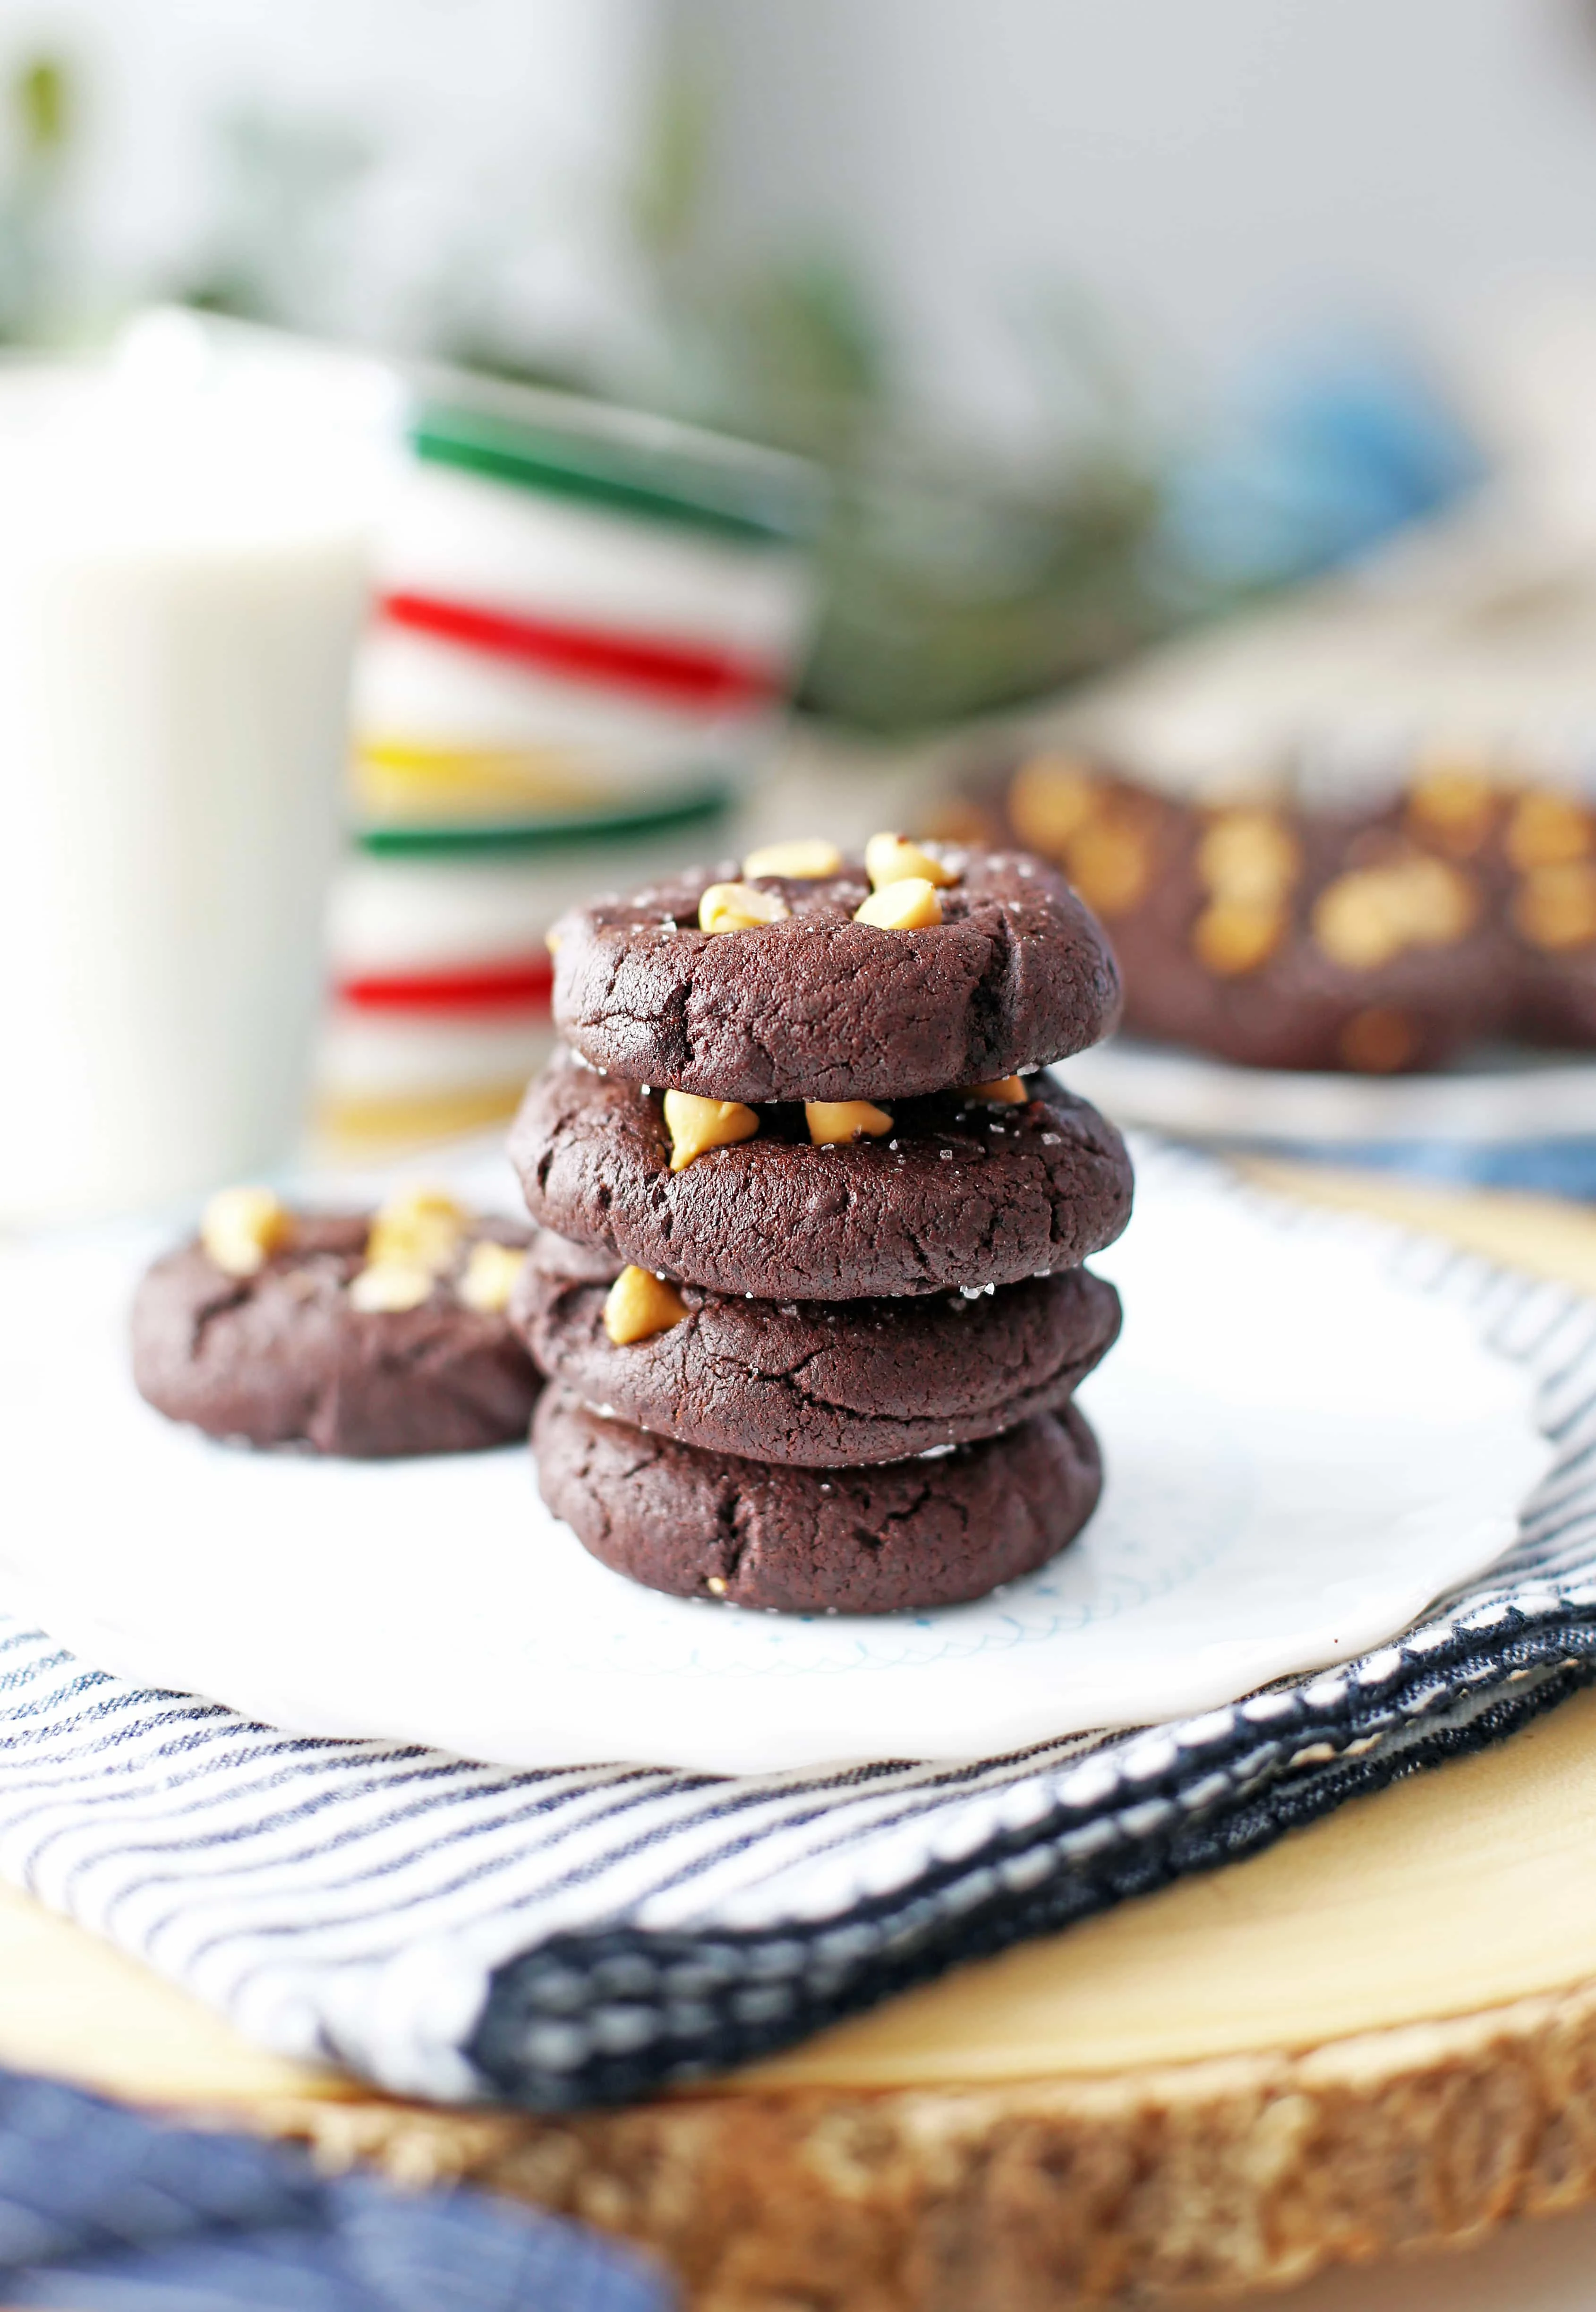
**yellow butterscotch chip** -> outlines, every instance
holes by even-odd
[[[1260,967],[1279,946],[1288,922],[1284,910],[1269,901],[1225,897],[1215,899],[1199,916],[1193,927],[1191,944],[1197,959],[1208,972],[1220,976],[1239,976]]]
[[[1087,822],[1065,845],[1064,863],[1072,883],[1089,906],[1101,915],[1109,916],[1128,912],[1144,898],[1151,879],[1153,862],[1151,844],[1143,830],[1122,820],[1106,818]]]
[[[1024,1079],[1016,1073],[1007,1077],[965,1087],[962,1096],[968,1100],[998,1105],[1019,1105],[1027,1103],[1030,1096]]]
[[[689,1314],[685,1301],[674,1285],[641,1266],[627,1265],[615,1279],[606,1298],[603,1315],[606,1331],[611,1342],[617,1346],[630,1345],[655,1336],[675,1327]]]
[[[1313,910],[1312,925],[1316,942],[1331,960],[1351,970],[1372,970],[1394,959],[1406,942],[1391,907],[1383,875],[1380,869],[1352,871],[1335,880],[1320,896]]]
[[[238,1186],[219,1191],[208,1200],[200,1221],[200,1241],[212,1262],[226,1274],[241,1278],[257,1274],[272,1253],[284,1246],[292,1232],[292,1217],[271,1191],[257,1186]]]
[[[1378,969],[1410,946],[1450,946],[1466,936],[1478,918],[1479,901],[1477,887],[1460,869],[1442,860],[1421,854],[1389,863],[1350,871],[1328,886],[1313,907],[1313,932],[1322,950],[1344,968],[1358,970]]]
[[[790,911],[779,894],[762,892],[743,882],[724,882],[710,885],[702,895],[699,909],[699,927],[707,933],[719,934],[757,927],[787,918]]]
[[[805,1113],[811,1143],[816,1146],[850,1143],[862,1137],[880,1137],[892,1129],[894,1120],[890,1114],[869,1102],[858,1100],[836,1102],[805,1102]]]
[[[1389,902],[1409,944],[1430,946],[1452,945],[1465,936],[1477,921],[1479,905],[1476,886],[1465,873],[1447,863],[1421,855],[1387,869]]]
[[[1100,790],[1089,769],[1077,758],[1060,754],[1045,754],[1030,758],[1013,775],[1008,792],[1008,817],[1020,841],[1045,855],[1057,857],[1100,807]]]
[[[738,1143],[757,1134],[760,1120],[754,1108],[734,1101],[720,1101],[672,1089],[665,1091],[663,1102],[664,1119],[672,1147],[670,1168],[674,1173],[684,1169],[698,1158],[716,1149]]]
[[[940,887],[951,886],[960,880],[958,874],[917,845],[895,833],[884,831],[870,837],[865,848],[866,871],[874,889],[878,891],[898,882],[912,880]]]
[[[482,1315],[497,1315],[505,1311],[526,1260],[526,1249],[485,1239],[474,1245],[455,1290],[461,1303]]]
[[[1346,1067],[1358,1073],[1393,1073],[1406,1067],[1417,1054],[1420,1041],[1417,1027],[1408,1014],[1394,1009],[1373,1007],[1355,1012],[1340,1029],[1337,1040],[1338,1055]]]
[[[1266,907],[1278,901],[1293,886],[1301,869],[1301,847],[1290,829],[1271,811],[1249,809],[1226,812],[1214,819],[1200,839],[1196,854],[1197,874],[1216,898]]]
[[[911,930],[934,926],[942,923],[942,907],[938,893],[929,880],[918,877],[888,883],[876,889],[856,911],[854,920],[878,927]]]
[[[365,1246],[368,1266],[392,1265],[414,1267],[438,1274],[451,1265],[469,1223],[468,1213],[451,1196],[439,1190],[418,1187],[399,1192],[383,1203],[374,1216]]]
[[[552,928],[546,933],[545,943],[547,950],[552,957],[557,957],[563,943],[563,936],[557,928]]]
[[[1531,944],[1548,952],[1565,952],[1596,942],[1596,864],[1582,859],[1539,868],[1527,874],[1513,897],[1512,914],[1516,927]]]
[[[1568,796],[1548,791],[1532,791],[1522,795],[1514,807],[1505,833],[1504,846],[1511,863],[1522,871],[1564,865],[1589,855],[1596,847],[1596,817]]]
[[[1438,765],[1418,777],[1409,790],[1407,817],[1411,828],[1456,856],[1470,856],[1481,847],[1489,832],[1496,805],[1496,792],[1489,777],[1482,771],[1461,765]]]
[[[842,854],[837,845],[824,839],[810,838],[776,842],[753,851],[743,861],[744,878],[771,877],[800,880],[819,880],[836,875],[842,866]]]
[[[361,1313],[398,1313],[415,1308],[426,1300],[433,1289],[434,1274],[429,1268],[415,1264],[396,1260],[373,1261],[354,1276],[348,1289],[350,1302]]]

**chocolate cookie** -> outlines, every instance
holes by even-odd
[[[1101,1486],[1101,1459],[1092,1432],[1075,1406],[1040,1415],[1002,1436],[934,1456],[862,1468],[826,1470],[771,1466],[675,1442],[589,1412],[574,1394],[557,1385],[546,1391],[533,1427],[542,1496],[597,1558],[635,1581],[675,1595],[716,1597],[732,1604],[796,1612],[883,1613],[965,1603],[1046,1563],[1079,1532],[1095,1507]]]
[[[1013,821],[1059,858],[1108,926],[1126,979],[1126,1027],[1251,1066],[1385,1073],[1436,1067],[1469,1044],[1504,1033],[1512,1024],[1515,976],[1487,861],[1443,844],[1412,798],[1397,793],[1356,810],[1305,809],[1286,801],[1199,808],[1080,764],[1040,760],[1021,767],[1007,793]]]
[[[1108,926],[1125,976],[1127,1028],[1252,1065],[1382,1073],[1436,1067],[1471,1046],[1510,1037],[1585,1048],[1596,1044],[1596,804],[1590,795],[1456,763],[1423,766],[1362,803],[1201,804],[1182,801],[1081,760],[1051,756],[1023,765],[1003,786],[983,787],[979,810],[1001,815],[1014,834],[1060,863]]]
[[[1113,1286],[1079,1268],[991,1291],[850,1302],[767,1302],[683,1288],[686,1314],[669,1328],[618,1346],[605,1327],[606,1291],[621,1265],[613,1256],[566,1242],[541,1230],[510,1307],[540,1368],[604,1414],[707,1449],[817,1467],[886,1462],[996,1434],[1063,1405],[1118,1336],[1121,1312]]]
[[[162,1414],[220,1439],[265,1447],[295,1445],[337,1456],[373,1458],[469,1451],[523,1439],[540,1383],[526,1348],[503,1311],[473,1308],[459,1297],[474,1248],[482,1242],[523,1247],[528,1233],[497,1221],[476,1221],[454,1257],[415,1306],[365,1310],[351,1299],[351,1287],[368,1266],[369,1217],[296,1215],[287,1238],[252,1274],[228,1274],[196,1239],[153,1264],[138,1288],[132,1316],[133,1371],[140,1393]]]
[[[882,1136],[830,1147],[810,1145],[803,1108],[780,1104],[758,1110],[756,1136],[714,1149],[674,1173],[661,1097],[559,1055],[528,1090],[508,1143],[534,1219],[560,1235],[706,1289],[766,1300],[836,1300],[1007,1283],[1077,1265],[1119,1236],[1129,1213],[1132,1171],[1121,1135],[1088,1104],[1042,1078],[1025,1106],[990,1107],[947,1097],[891,1101],[892,1129]]]
[[[1100,927],[1059,873],[1024,854],[932,845],[938,871],[955,877],[938,894],[942,920],[927,928],[894,929],[853,919],[871,890],[862,865],[818,879],[756,874],[751,887],[786,906],[784,919],[711,934],[699,929],[700,901],[711,885],[738,873],[736,863],[569,913],[555,928],[554,1018],[566,1038],[595,1065],[634,1081],[738,1101],[902,1098],[1002,1077],[1078,1052],[1112,1028],[1120,1005],[1116,965]]]
[[[1320,827],[1304,831],[1304,872],[1286,906],[1278,942],[1265,955],[1220,962],[1206,950],[1200,927],[1220,917],[1193,864],[1207,831],[1199,825],[1148,901],[1115,927],[1128,979],[1137,991],[1127,1009],[1127,1025],[1162,1040],[1195,1045],[1243,1065],[1387,1074],[1435,1068],[1470,1045],[1506,1032],[1512,994],[1501,934],[1485,915],[1483,897],[1452,863],[1424,857],[1382,830]],[[1375,914],[1385,892],[1424,894],[1435,878],[1444,935],[1409,941],[1388,936]]]
[[[1515,962],[1515,1027],[1529,1041],[1583,1048],[1596,1047],[1596,801],[1558,791],[1528,788],[1498,799],[1485,847],[1494,865]]]

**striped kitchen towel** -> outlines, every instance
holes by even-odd
[[[463,2190],[401,2191],[366,2176],[321,2177],[300,2155],[238,2135],[170,2128],[61,2084],[0,2071],[0,2285],[6,2305],[69,2306],[71,2312],[670,2312],[676,2291],[621,2244],[592,2238],[574,2225]]]
[[[412,1747],[292,1738],[190,1696],[138,1690],[76,1660],[37,1628],[0,1620],[0,1869],[11,1880],[142,1957],[283,2053],[347,2065],[394,2091],[445,2099],[501,2097],[546,2110],[632,2097],[771,2051],[940,1970],[1235,1857],[1401,1773],[1496,1739],[1596,1674],[1596,1303],[1426,1242],[1391,1236],[1389,1253],[1410,1283],[1451,1298],[1532,1371],[1555,1455],[1509,1556],[1377,1652],[1180,1723],[1051,1744],[957,1766],[893,1763],[737,1779],[617,1765],[511,1773]]]

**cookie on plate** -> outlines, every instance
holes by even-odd
[[[543,1499],[603,1563],[652,1589],[735,1605],[793,1612],[883,1613],[965,1603],[1047,1563],[1089,1519],[1101,1490],[1101,1460],[1092,1432],[1073,1405],[981,1442],[892,1464],[832,1469],[780,1466],[701,1449],[604,1417],[557,1383],[545,1391],[533,1429]]]
[[[142,1395],[162,1414],[222,1440],[362,1458],[472,1451],[526,1437],[539,1377],[506,1311],[530,1233],[501,1220],[472,1216],[446,1196],[410,1192],[370,1216],[292,1213],[266,1190],[241,1188],[214,1197],[196,1238],[156,1262],[140,1283],[132,1314],[133,1377]]]
[[[792,844],[568,913],[554,928],[554,1019],[565,1039],[595,1066],[637,1082],[738,1102],[904,1098],[1035,1068],[1087,1047],[1112,1028],[1120,1006],[1117,968],[1100,926],[1057,871],[1022,853],[946,845],[916,845],[885,834],[872,839],[863,861],[846,861],[827,844]]]
[[[1060,863],[1107,925],[1125,976],[1127,1028],[1248,1065],[1382,1074],[1436,1068],[1470,1047],[1510,1037],[1575,1047],[1596,1045],[1596,810],[1588,797],[1457,763],[1419,764],[1407,781],[1361,803],[1309,804],[1288,794],[1237,803],[1185,801],[1074,758],[1043,756],[1020,766],[1003,798],[1012,830]]]
[[[755,1300],[667,1282],[540,1230],[510,1308],[539,1367],[591,1406],[628,1423],[703,1449],[807,1467],[887,1462],[999,1433],[1064,1404],[1118,1337],[1121,1311],[1113,1286],[1080,1267],[996,1289],[842,1303]]]
[[[645,1090],[563,1055],[531,1085],[508,1143],[533,1219],[558,1234],[685,1282],[761,1300],[848,1299],[1000,1285],[1077,1265],[1119,1236],[1129,1213],[1133,1177],[1121,1137],[1095,1109],[1044,1077],[888,1105],[809,1102],[754,1108]]]
[[[1515,1027],[1530,1041],[1585,1048],[1596,1047],[1596,806],[1589,799],[1544,788],[1528,788],[1501,799],[1490,826],[1489,849],[1495,863],[1516,968]]]

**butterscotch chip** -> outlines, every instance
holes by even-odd
[[[699,927],[706,933],[717,935],[756,927],[787,918],[790,911],[780,894],[763,892],[744,882],[724,882],[710,885],[702,895],[699,910]]]
[[[865,1137],[881,1137],[893,1128],[893,1116],[877,1106],[864,1100],[833,1102],[805,1102],[806,1119],[812,1144],[816,1146],[846,1144]]]
[[[1101,806],[1100,788],[1087,767],[1076,758],[1062,754],[1043,754],[1029,759],[1015,773],[1008,790],[1008,816],[1020,841],[1047,856],[1060,857],[1066,846]]]
[[[1153,861],[1152,845],[1145,831],[1122,820],[1105,817],[1087,822],[1064,846],[1064,862],[1069,878],[1081,898],[1099,915],[1111,916],[1129,911],[1144,898],[1151,879]]]
[[[1381,968],[1409,946],[1446,946],[1463,939],[1478,919],[1480,898],[1473,882],[1455,865],[1426,854],[1417,854],[1385,864],[1354,870],[1333,881],[1320,897],[1313,912],[1313,930],[1322,950],[1344,968],[1363,971]]]
[[[473,1247],[456,1288],[458,1297],[463,1304],[482,1315],[496,1315],[504,1312],[526,1260],[525,1248],[484,1239]]]
[[[1320,896],[1312,913],[1312,931],[1320,948],[1333,961],[1350,970],[1375,970],[1395,959],[1406,942],[1392,910],[1383,869],[1356,870],[1333,880]]]
[[[361,1313],[399,1313],[420,1306],[431,1295],[435,1279],[432,1271],[416,1264],[385,1259],[368,1265],[353,1279],[348,1288],[349,1300]]]
[[[559,954],[563,941],[563,935],[557,928],[552,928],[545,934],[545,944],[550,955],[556,958]]]
[[[371,1223],[367,1244],[368,1265],[397,1265],[438,1274],[451,1265],[469,1223],[469,1215],[455,1199],[441,1191],[420,1187],[400,1191],[379,1206]]]
[[[1385,870],[1386,903],[1407,943],[1428,947],[1455,944],[1473,928],[1479,912],[1479,897],[1475,884],[1458,867],[1422,854]]]
[[[1596,941],[1596,863],[1580,860],[1537,868],[1526,875],[1513,897],[1512,914],[1516,929],[1534,946],[1549,952],[1568,952]]]
[[[1238,809],[1214,819],[1202,836],[1195,857],[1198,874],[1214,898],[1268,908],[1278,902],[1294,885],[1301,867],[1301,847],[1290,829],[1272,811]]]
[[[293,1218],[269,1189],[256,1186],[237,1186],[215,1193],[205,1204],[200,1225],[200,1241],[212,1262],[226,1274],[240,1278],[257,1274],[272,1254],[291,1240]]]
[[[997,1105],[1025,1105],[1031,1097],[1024,1078],[1016,1073],[1000,1079],[965,1087],[962,1096],[968,1100]]]
[[[1419,1048],[1419,1036],[1414,1022],[1406,1013],[1393,1009],[1373,1007],[1356,1012],[1340,1029],[1337,1040],[1339,1055],[1346,1067],[1359,1073],[1389,1073],[1400,1071],[1410,1063]]]
[[[1563,865],[1585,857],[1596,848],[1596,822],[1592,813],[1568,796],[1539,789],[1523,794],[1514,807],[1505,833],[1504,846],[1511,863],[1522,871]]]
[[[936,889],[929,880],[916,877],[886,883],[874,892],[855,912],[854,921],[884,928],[912,930],[935,926],[943,921],[942,906]]]
[[[689,1314],[686,1303],[674,1285],[641,1266],[627,1265],[615,1279],[604,1301],[603,1322],[609,1339],[616,1346],[627,1346],[655,1336],[673,1327]]]
[[[775,842],[751,852],[743,862],[743,877],[752,880],[763,877],[820,880],[836,875],[842,868],[842,854],[836,845],[823,839],[812,838]]]
[[[1488,836],[1497,806],[1496,789],[1483,771],[1464,766],[1438,765],[1420,776],[1410,788],[1406,816],[1411,830],[1458,857],[1476,854]]]
[[[754,1136],[759,1129],[759,1117],[754,1108],[737,1102],[706,1099],[674,1089],[665,1091],[663,1102],[664,1119],[672,1147],[670,1169],[677,1173],[713,1149],[737,1143]]]
[[[1285,910],[1267,900],[1225,897],[1216,899],[1199,915],[1193,928],[1191,944],[1198,961],[1210,973],[1221,976],[1238,976],[1259,968],[1278,948],[1288,923]]]
[[[917,845],[894,833],[888,832],[873,835],[866,845],[865,867],[873,889],[877,891],[894,883],[912,880],[940,887],[953,886],[960,880],[956,872]]]

